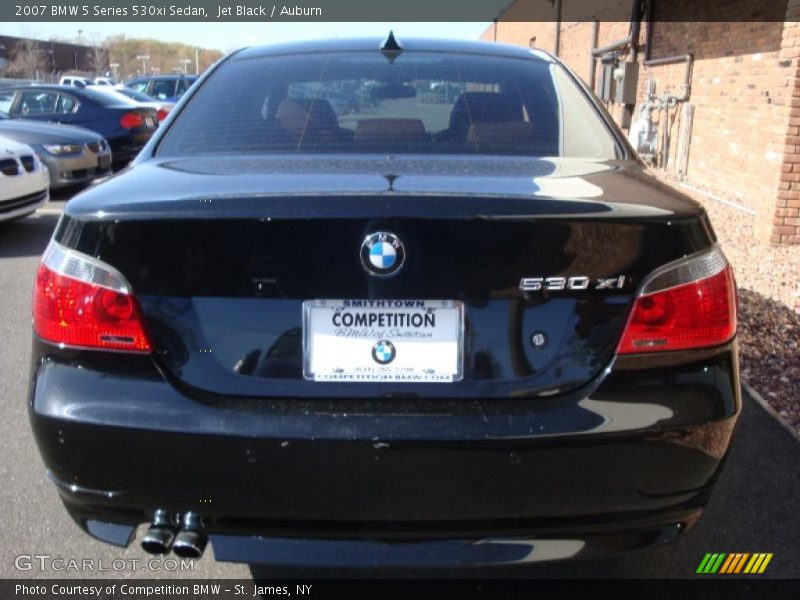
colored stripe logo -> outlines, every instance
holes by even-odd
[[[737,574],[741,573],[750,574],[757,574],[764,573],[767,566],[773,557],[773,553],[706,553],[696,571],[699,574]]]

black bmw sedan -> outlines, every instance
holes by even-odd
[[[72,518],[88,535],[126,547],[141,522],[152,524],[140,543],[149,552],[199,558],[210,540],[217,560],[278,564],[448,566],[522,563],[588,557],[664,543],[683,534],[699,519],[722,469],[740,408],[736,342],[736,296],[733,275],[702,207],[650,176],[599,103],[574,74],[545,52],[484,43],[395,40],[330,41],[245,49],[226,57],[197,82],[127,171],[69,201],[40,265],[36,280],[30,421],[48,473]],[[333,98],[351,98],[337,114]]]

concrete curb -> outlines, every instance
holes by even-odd
[[[771,416],[799,442],[800,442],[800,433],[773,408],[764,398],[749,385],[746,381],[742,380],[741,385],[748,395],[753,399]]]

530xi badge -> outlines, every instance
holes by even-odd
[[[593,280],[587,276],[582,276],[560,277],[562,276],[522,278],[519,285],[519,289],[524,292],[531,292],[547,290],[552,291],[574,290],[576,291],[592,289],[593,290],[618,290],[623,288],[626,278],[625,274],[620,276],[611,278],[599,278]]]

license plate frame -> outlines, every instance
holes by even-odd
[[[400,300],[390,299],[370,300],[315,299],[303,301],[303,379],[317,382],[378,383],[404,384],[409,383],[453,383],[463,380],[464,344],[464,303],[456,300]],[[352,319],[346,326],[341,320],[348,321],[343,312],[349,312]],[[334,314],[341,312],[337,327]],[[379,314],[383,314],[387,317],[380,322]],[[371,314],[379,315],[369,322]],[[441,315],[438,326],[436,315]]]

